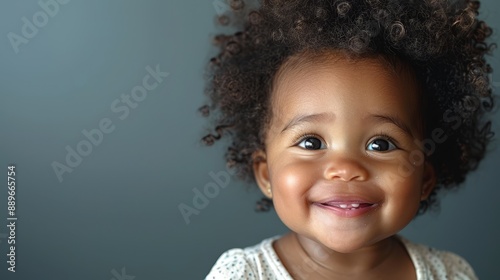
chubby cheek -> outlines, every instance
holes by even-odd
[[[273,203],[277,213],[280,218],[288,227],[293,228],[296,223],[300,224],[302,219],[308,218],[309,203],[308,194],[311,187],[313,186],[319,175],[319,168],[314,168],[314,164],[299,161],[295,161],[284,158],[271,167],[270,174],[273,196]],[[286,164],[280,164],[286,162]]]
[[[386,177],[381,185],[384,189],[386,200],[384,210],[387,214],[382,216],[385,220],[384,223],[399,223],[398,226],[402,228],[408,224],[414,217],[420,205],[420,200],[422,177],[422,170],[416,169],[408,176],[390,176]]]

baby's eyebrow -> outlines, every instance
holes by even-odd
[[[307,114],[299,115],[295,117],[282,129],[281,133],[292,128],[300,123],[309,122],[333,121],[335,118],[335,114],[326,112],[322,113],[314,114]],[[401,129],[405,133],[409,136],[413,138],[413,134],[407,124],[399,118],[395,116],[375,114],[372,114],[368,117],[379,123],[391,123],[395,125]]]
[[[325,113],[309,114],[299,115],[295,117],[284,127],[280,133],[282,133],[287,130],[301,123],[305,122],[332,121],[336,118],[334,113],[324,112]]]
[[[399,118],[395,116],[383,115],[373,114],[369,116],[369,117],[380,123],[391,123],[397,126],[398,127],[409,136],[413,138],[414,137],[412,132],[408,125],[402,120]]]

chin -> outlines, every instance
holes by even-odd
[[[323,240],[324,242],[318,240],[318,242],[329,249],[339,253],[350,254],[348,253],[353,253],[368,246],[372,246],[375,242],[370,241],[365,238],[361,237],[355,238],[343,238],[340,235],[332,239]]]

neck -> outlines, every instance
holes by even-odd
[[[294,242],[301,259],[305,260],[305,268],[325,278],[333,279],[340,276],[371,275],[375,275],[382,271],[394,261],[394,257],[400,257],[402,252],[406,254],[405,250],[397,239],[394,237],[387,238],[372,245],[349,253],[343,253],[337,252],[315,241],[292,232],[290,241]]]

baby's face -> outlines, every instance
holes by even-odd
[[[293,231],[339,252],[350,252],[371,245],[396,233],[406,226],[416,214],[421,200],[427,198],[434,185],[434,175],[432,167],[423,161],[417,139],[421,139],[418,95],[414,85],[403,74],[399,75],[376,59],[367,59],[355,62],[324,60],[320,62],[284,71],[277,81],[271,100],[273,115],[265,141],[266,148],[265,161],[254,165],[256,179],[263,192],[269,195],[267,189],[270,184],[275,209],[281,220]]]

